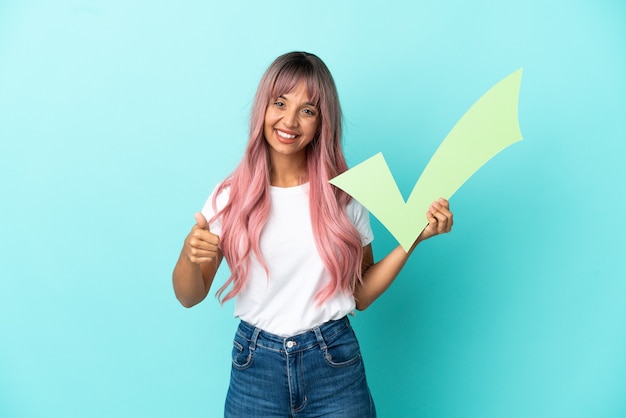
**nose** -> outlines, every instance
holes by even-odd
[[[297,109],[291,109],[293,110],[288,110],[285,114],[283,120],[284,125],[285,123],[285,127],[293,128],[298,126],[299,121],[298,118],[299,113]]]

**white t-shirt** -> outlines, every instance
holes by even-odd
[[[337,292],[320,305],[315,302],[316,294],[330,282],[330,275],[317,251],[310,219],[309,200],[309,183],[288,188],[271,187],[271,207],[269,216],[260,237],[260,248],[269,270],[269,277],[254,255],[250,255],[249,275],[245,285],[235,298],[234,316],[268,332],[285,337],[301,333],[330,320],[338,319],[353,311],[355,307],[353,295],[348,292]],[[346,214],[360,233],[363,247],[372,242],[373,236],[369,221],[369,214],[364,207],[353,199],[346,207]],[[208,220],[214,215],[211,195],[201,211]],[[217,197],[217,210],[221,208],[228,202],[228,188]],[[210,224],[210,231],[221,236],[221,223],[219,219]]]

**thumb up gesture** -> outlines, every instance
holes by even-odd
[[[220,237],[210,232],[209,223],[201,212],[196,212],[195,217],[196,223],[186,238],[184,243],[183,252],[188,259],[193,263],[198,264],[204,263],[216,260],[218,256]]]

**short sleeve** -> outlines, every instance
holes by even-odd
[[[227,204],[229,196],[229,188],[223,190],[217,197],[215,207],[213,204],[213,199],[217,190],[219,185],[214,188],[214,189],[206,201],[201,211],[204,216],[209,222],[209,227],[211,232],[221,237],[222,229],[222,225],[221,218],[218,218],[211,221],[212,218]]]
[[[346,212],[350,220],[359,232],[361,236],[362,245],[365,246],[371,243],[374,238],[370,224],[369,213],[364,206],[354,199],[351,200],[346,207]]]

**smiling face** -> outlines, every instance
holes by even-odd
[[[264,135],[270,149],[270,154],[272,161],[284,157],[304,161],[306,147],[316,136],[319,124],[319,111],[310,100],[305,82],[301,81],[290,91],[270,100],[265,114],[264,127]]]

